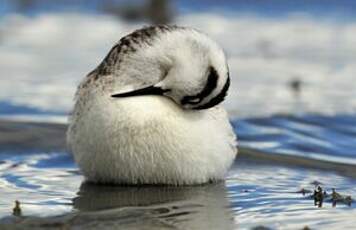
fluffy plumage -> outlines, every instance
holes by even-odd
[[[99,66],[87,76],[79,86],[76,96],[76,102],[67,135],[67,141],[82,172],[89,181],[103,183],[144,184],[198,184],[222,179],[235,158],[236,152],[236,139],[224,109],[217,105],[224,99],[230,82],[225,55],[219,46],[205,35],[192,29],[172,26],[158,26],[145,28],[134,32],[121,39],[110,51]],[[162,95],[144,95],[115,98],[111,95],[133,95],[136,91],[149,88],[149,93],[158,92]]]

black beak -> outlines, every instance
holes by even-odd
[[[145,95],[162,95],[166,92],[169,91],[168,89],[164,90],[158,87],[150,86],[145,88],[144,88],[128,92],[124,93],[122,93],[111,95],[111,97],[121,98],[124,97],[138,96]]]

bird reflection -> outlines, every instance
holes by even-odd
[[[147,226],[158,227],[152,223],[162,222],[171,227],[177,227],[185,229],[234,229],[233,214],[229,207],[229,203],[226,197],[226,189],[224,183],[210,184],[199,186],[185,186],[181,187],[159,186],[142,186],[138,187],[132,186],[107,186],[84,183],[81,186],[77,197],[73,199],[74,208],[83,213],[90,212],[101,213],[104,209],[106,214],[101,220],[100,215],[96,215],[95,221],[115,220],[131,228],[130,224],[137,224],[137,219],[144,221]],[[133,214],[135,217],[135,222],[131,222],[127,219],[132,219]],[[118,217],[107,219],[108,215]]]

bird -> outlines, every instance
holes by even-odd
[[[226,55],[220,46],[206,34],[192,28],[173,25],[144,26],[121,38],[112,48],[100,64],[82,80],[78,86],[67,132],[67,142],[77,164],[86,181],[101,184],[112,184],[135,185],[145,184],[164,185],[193,185],[222,181],[237,155],[237,139],[229,120],[227,112],[220,104],[225,98],[230,85],[230,78]]]

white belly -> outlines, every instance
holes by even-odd
[[[146,184],[197,184],[222,179],[235,158],[237,152],[236,148],[235,137],[225,112],[222,108],[218,107],[207,110],[195,111],[183,110],[168,98],[157,96],[144,96],[118,99],[111,98],[97,97],[79,111],[74,110],[80,114],[73,116],[68,132],[68,141],[76,161],[85,177],[90,181],[103,183]]]

